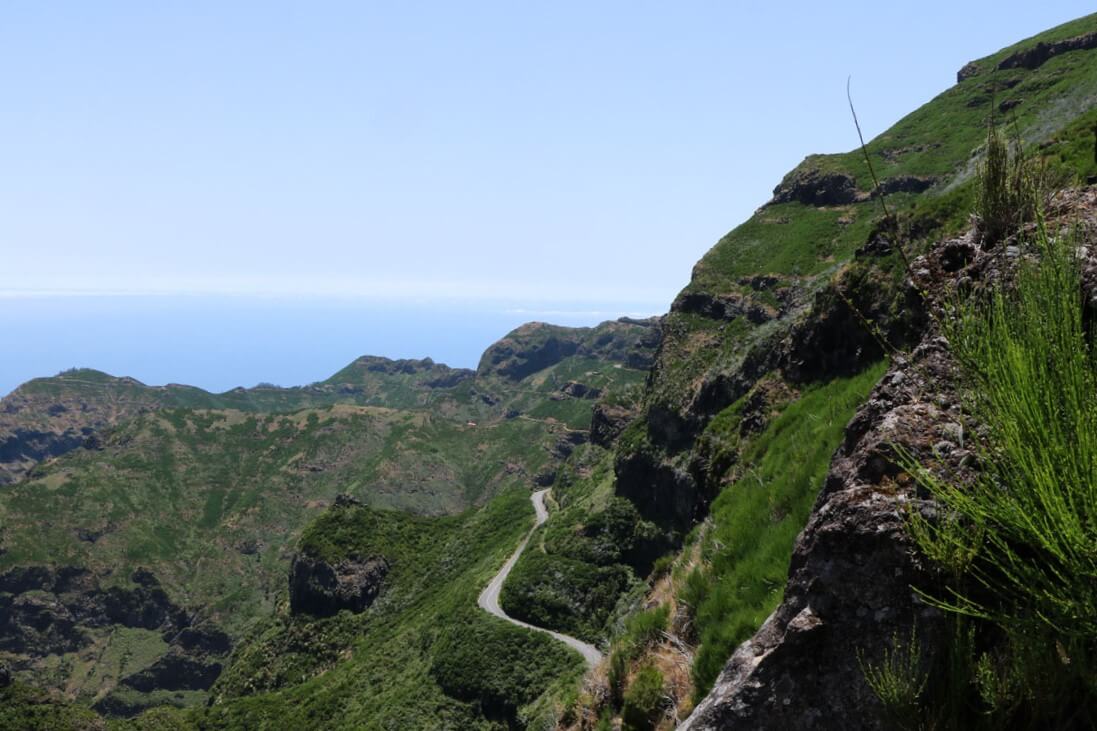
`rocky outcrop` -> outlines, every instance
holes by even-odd
[[[0,649],[38,657],[74,651],[88,644],[87,629],[112,625],[163,631],[168,636],[174,635],[190,621],[186,612],[171,602],[154,577],[148,571],[138,570],[131,578],[134,586],[101,588],[97,576],[80,567],[61,567],[27,566],[10,569],[0,576],[0,643]]]
[[[593,408],[590,432],[590,440],[593,444],[608,449],[631,421],[637,417],[639,410],[624,405],[599,402]]]
[[[146,693],[156,690],[208,690],[220,674],[222,667],[221,663],[186,653],[177,648],[173,648],[149,667],[122,679],[121,684],[138,691]]]
[[[595,388],[579,382],[574,381],[570,381],[559,389],[564,394],[574,398],[585,399],[596,399],[600,397],[602,393],[601,389]]]
[[[550,449],[551,455],[556,459],[562,461],[566,459],[574,451],[576,447],[589,441],[589,436],[586,431],[569,430],[560,436]]]
[[[926,191],[936,183],[937,179],[931,176],[900,175],[887,178],[881,181],[879,188],[872,191],[869,197],[874,197],[896,193],[910,193],[919,194]]]
[[[299,554],[293,559],[289,581],[291,612],[296,613],[306,613],[315,616],[331,616],[344,609],[360,613],[370,606],[378,595],[389,569],[388,561],[383,556],[374,556],[366,558],[350,557],[333,564],[305,554]]]
[[[642,517],[661,526],[684,529],[703,517],[705,509],[715,495],[704,485],[699,485],[689,471],[652,451],[643,449],[619,451],[614,462],[615,482],[615,494],[628,500],[634,504]]]
[[[1088,33],[1049,43],[1041,42],[1033,46],[1019,51],[1003,59],[996,67],[1000,70],[1019,68],[1033,70],[1041,66],[1053,57],[1073,51],[1090,50],[1097,48],[1097,33]]]
[[[901,468],[896,451],[901,448],[930,469],[958,484],[974,479],[978,461],[964,432],[979,431],[962,411],[955,370],[945,341],[926,325],[921,342],[906,356],[898,358],[848,425],[805,529],[797,539],[781,604],[752,638],[737,649],[711,691],[681,728],[690,731],[725,729],[886,729],[879,702],[865,681],[863,666],[879,664],[894,643],[917,639],[924,668],[944,661],[951,636],[942,614],[922,601],[915,589],[939,591],[938,574],[923,564],[909,537],[906,514],[913,509],[932,521],[935,509]],[[939,244],[927,255],[911,262],[915,287],[928,293],[932,309],[951,299],[957,289],[976,290],[1007,279],[1021,253],[1019,247],[980,250],[971,233]],[[1091,236],[1097,231],[1097,189],[1060,194],[1048,208],[1049,231],[1066,224]],[[1097,291],[1097,258],[1082,248],[1085,301],[1092,301]]]
[[[88,644],[90,640],[84,631],[79,627],[72,611],[56,598],[48,594],[36,592],[14,596],[0,594],[0,651],[41,656],[73,652]]]
[[[901,192],[921,194],[936,182],[935,178],[928,176],[902,175],[890,177],[880,181],[879,188],[869,191],[860,191],[854,178],[847,173],[836,171],[824,171],[814,168],[801,167],[789,174],[773,191],[773,197],[766,205],[794,202],[817,207],[837,206],[868,201],[878,196]],[[891,156],[897,151],[890,151]]]
[[[910,638],[915,624],[929,663],[940,644],[941,615],[920,601],[911,584],[929,587],[933,578],[918,561],[904,525],[908,508],[927,510],[895,464],[896,444],[925,460],[943,459],[952,477],[963,474],[966,453],[954,442],[944,443],[954,432],[960,409],[958,397],[950,388],[952,370],[942,341],[933,340],[918,348],[908,361],[894,366],[850,424],[807,526],[797,541],[782,604],[750,641],[739,647],[709,694],[682,728],[694,731],[733,728],[770,729],[887,728],[880,722],[878,701],[863,679],[862,663],[879,662],[896,637]]]
[[[858,266],[852,268],[830,285],[817,293],[810,315],[793,327],[782,346],[781,369],[786,378],[795,383],[806,383],[838,376],[852,375],[883,356],[885,342],[896,348],[916,343],[926,319],[918,293],[909,287],[898,292],[871,266]]]
[[[969,62],[962,67],[957,73],[957,83],[961,83],[968,79],[978,75],[982,70],[980,66],[974,62]]]
[[[171,644],[176,645],[186,652],[213,656],[226,655],[232,650],[232,643],[229,635],[211,622],[197,626],[186,627],[171,639]]]
[[[755,301],[751,298],[737,293],[728,293],[717,295],[694,291],[692,292],[683,292],[677,297],[672,305],[672,310],[676,312],[696,314],[712,319],[731,321],[739,317],[744,317],[750,322],[757,325],[776,318],[779,313],[772,307]]]
[[[814,168],[798,168],[783,179],[773,192],[773,197],[766,205],[795,202],[816,207],[842,205],[855,202],[859,196],[855,178],[845,173],[834,171],[825,171]]]

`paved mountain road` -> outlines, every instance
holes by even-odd
[[[535,525],[525,537],[518,547],[480,595],[478,599],[478,606],[489,613],[521,627],[548,634],[579,652],[591,668],[602,660],[602,653],[592,645],[570,636],[523,622],[510,617],[500,608],[499,599],[502,586],[528,543],[534,531],[547,520],[548,514],[544,504],[545,494],[549,491],[545,489],[533,493],[531,497],[536,515]]]

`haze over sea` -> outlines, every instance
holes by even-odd
[[[382,301],[358,298],[152,295],[42,295],[0,299],[0,327],[10,352],[18,352],[18,358],[0,358],[0,397],[31,378],[55,374],[70,367],[91,367],[117,375],[131,376],[149,385],[184,383],[216,392],[263,382],[292,387],[325,379],[360,355],[381,355],[393,358],[430,358],[452,366],[475,368],[483,349],[520,324],[535,320],[582,327],[624,315],[643,316],[665,312],[668,302],[568,302],[566,306],[495,301]]]
[[[221,2],[154,3],[113,0],[100,3],[4,3],[0,13],[0,318],[6,352],[0,362],[0,395],[31,378],[82,365],[156,384],[181,381],[216,391],[263,381],[292,386],[326,378],[357,356],[429,357],[456,366],[474,366],[483,348],[526,320],[585,326],[622,315],[664,313],[705,250],[767,199],[766,192],[809,151],[849,151],[858,141],[847,107],[846,82],[851,73],[862,127],[869,139],[952,83],[964,63],[1033,32],[1093,10],[1084,0],[924,0],[916,5],[862,0],[771,4],[570,2],[536,5],[502,2],[321,3]]]

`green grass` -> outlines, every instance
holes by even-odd
[[[888,206],[919,240],[934,240],[957,232],[967,225],[975,193],[973,182],[985,141],[986,120],[992,104],[1009,99],[1023,102],[1003,118],[1023,141],[1045,158],[1055,178],[1075,181],[1095,172],[1092,157],[1093,98],[1097,98],[1097,68],[1091,51],[1061,54],[1037,69],[994,70],[996,64],[1019,47],[1097,30],[1097,15],[1090,15],[1043,33],[977,62],[984,72],[944,91],[868,143],[867,151],[881,180],[906,175],[933,176],[939,183],[922,194],[895,194],[888,197]],[[685,293],[732,294],[772,305],[773,292],[752,290],[742,278],[765,274],[777,276],[792,295],[793,312],[803,308],[839,267],[850,260],[882,213],[878,201],[867,201],[823,209],[792,202],[765,207],[719,240],[696,265]],[[740,319],[730,324],[672,310],[664,324],[665,337],[647,403],[684,415],[700,384],[737,370],[746,349],[774,334]],[[860,191],[867,192],[873,187],[860,149],[844,153],[808,156],[794,173],[815,169],[851,175]],[[871,99],[858,99],[861,118],[872,117]],[[856,132],[850,123],[850,146],[856,143]],[[777,328],[784,332],[794,316]]]
[[[680,598],[693,608],[700,642],[693,669],[697,699],[705,695],[733,650],[753,633],[780,602],[795,538],[802,530],[847,423],[886,368],[881,363],[852,378],[840,379],[807,390],[771,422],[762,434],[745,447],[739,468],[741,477],[722,491],[711,507],[712,527],[704,540],[702,553],[704,566]]]

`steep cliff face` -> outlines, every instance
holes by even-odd
[[[909,514],[912,510],[933,521],[937,510],[899,465],[900,450],[951,482],[962,484],[976,478],[978,427],[965,411],[947,341],[932,327],[926,327],[920,343],[907,355],[897,358],[848,427],[807,525],[796,541],[782,603],[752,638],[738,647],[708,696],[681,729],[892,728],[864,677],[865,667],[878,666],[897,645],[915,638],[924,668],[941,667],[953,638],[941,612],[923,602],[921,591],[943,595],[939,573],[925,563],[909,535]],[[1008,282],[1019,257],[1033,255],[1017,243],[988,250],[977,245],[974,232],[939,243],[911,263],[915,274],[910,283],[926,295],[936,311],[962,291],[984,289],[997,282]],[[1092,303],[1097,292],[1097,262],[1091,250],[1097,229],[1097,189],[1063,190],[1053,197],[1047,212],[1049,230],[1080,236],[1085,303]]]
[[[892,242],[900,235],[910,239],[935,239],[964,229],[974,196],[973,161],[980,157],[990,103],[1009,90],[1011,123],[1025,143],[1037,144],[1052,168],[1062,167],[1065,176],[1087,175],[1091,164],[1091,103],[1097,96],[1097,66],[1091,41],[1097,21],[1090,15],[974,62],[958,83],[869,143],[867,151],[881,186],[875,189],[862,152],[809,156],[778,185],[770,202],[718,242],[695,266],[688,286],[678,295],[663,322],[663,335],[644,398],[644,428],[619,452],[618,489],[650,515],[663,514],[684,528],[703,515],[720,486],[704,478],[692,448],[711,420],[750,390],[766,374],[776,371],[793,383],[811,383],[853,371],[882,353],[875,338],[835,292],[841,287],[871,322],[913,313],[918,303],[894,287],[889,293],[873,282],[840,282],[848,262],[880,260],[883,270],[894,271],[898,264]],[[910,345],[917,322],[907,321],[888,334],[897,346]],[[884,224],[877,192],[884,193],[904,232]]]
[[[364,611],[376,598],[381,589],[383,580],[389,569],[389,564],[383,556],[375,556],[364,559],[354,556],[339,561],[334,564],[303,554],[298,554],[291,565],[289,582],[290,610],[296,613],[304,612],[317,616],[331,616],[344,609],[356,612]]]
[[[916,600],[910,584],[932,580],[909,543],[903,517],[908,508],[925,509],[894,463],[893,444],[962,478],[973,465],[959,430],[959,400],[950,381],[951,363],[936,335],[923,296],[938,297],[993,279],[1019,250],[1012,245],[987,250],[967,231],[976,198],[975,172],[983,159],[987,117],[1009,111],[1014,132],[1046,167],[1053,185],[1088,179],[1097,169],[1093,156],[1097,60],[1090,36],[1097,31],[1097,16],[1088,16],[964,66],[958,83],[869,143],[866,151],[881,185],[875,188],[862,152],[810,156],[776,187],[773,199],[706,253],[663,321],[663,339],[633,420],[595,411],[597,431],[616,439],[614,491],[634,503],[642,515],[686,541],[667,587],[653,589],[647,602],[669,607],[668,639],[632,661],[630,673],[688,652],[693,685],[670,673],[664,690],[673,701],[661,717],[668,727],[713,689],[690,719],[691,728],[872,728],[880,725],[876,700],[865,682],[858,655],[870,664],[916,625],[928,663],[940,654],[939,615]],[[765,474],[766,453],[779,462],[785,454],[787,476],[805,474],[790,441],[770,431],[787,413],[825,421],[819,401],[809,408],[805,397],[857,373],[891,355],[890,369],[844,432],[830,469],[822,459],[811,489],[820,495],[813,510],[804,512],[779,574],[771,574],[775,551],[736,544],[736,535],[753,534],[752,521],[775,533],[786,529],[787,504],[778,490],[781,471]],[[1077,194],[1062,194],[1056,205],[1082,211]],[[756,490],[770,491],[769,501],[750,507]]]

